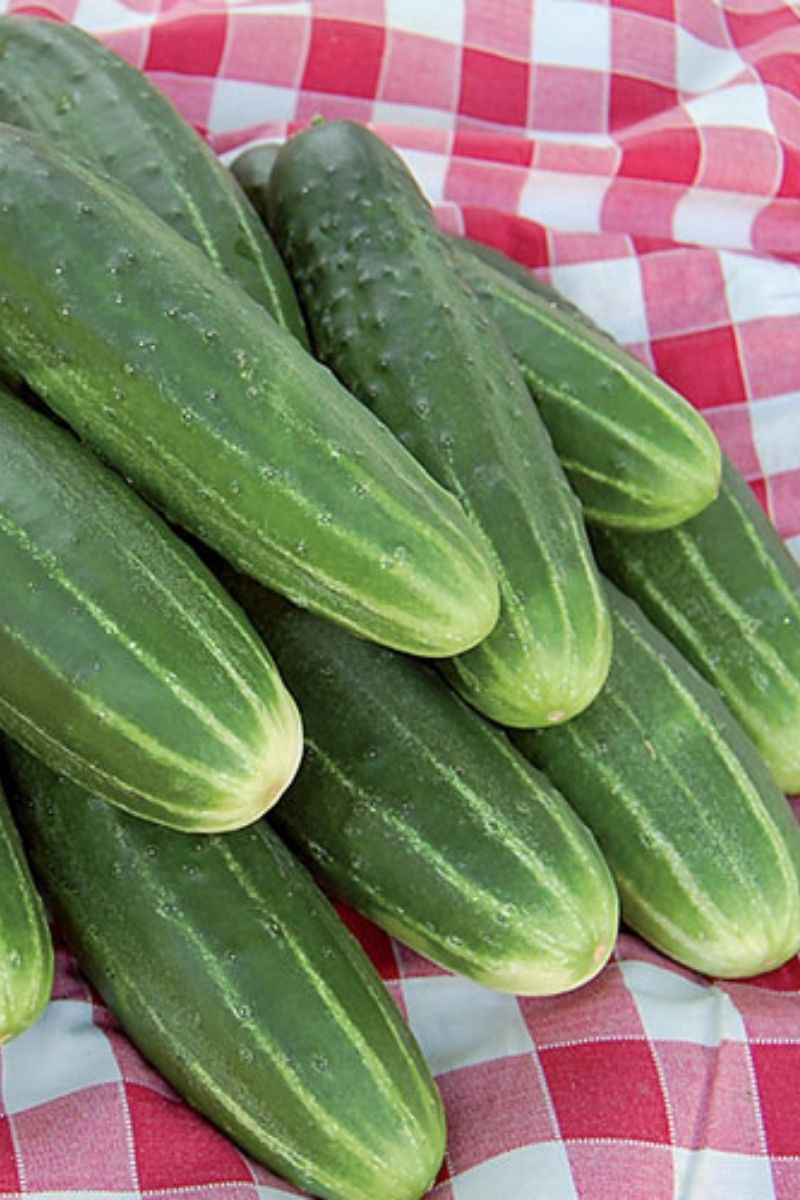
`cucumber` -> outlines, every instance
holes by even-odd
[[[268,219],[268,197],[269,181],[274,163],[280,148],[280,142],[263,142],[252,146],[238,155],[229,166],[231,172],[264,224]]]
[[[96,788],[110,801],[151,820],[196,831],[234,828],[255,820],[278,798],[297,768],[302,742],[298,712],[266,651],[245,617],[201,562],[141,499],[62,428],[0,391],[0,663],[0,727],[82,785]]]
[[[455,686],[481,712],[506,725],[529,726],[561,722],[588,705],[603,683],[610,656],[609,620],[578,506],[508,349],[456,272],[449,246],[438,233],[425,200],[397,155],[366,128],[350,122],[333,120],[297,134],[281,147],[270,176],[268,199],[271,228],[298,290],[316,351],[350,389],[387,424],[440,483],[458,496],[490,552],[500,584],[501,612],[496,627],[482,645],[451,660],[446,669]]]
[[[491,567],[456,500],[435,484],[396,439],[254,302],[191,245],[116,184],[99,178],[34,135],[0,125],[0,356],[85,440],[171,517],[249,574],[362,634],[412,652],[443,656],[479,642],[496,620],[498,597]]]
[[[617,935],[618,899],[607,867],[591,835],[556,790],[515,751],[504,734],[462,701],[433,667],[355,638],[325,621],[285,604],[253,582],[225,574],[224,581],[269,641],[304,715],[306,753],[302,770],[269,819],[327,887],[399,939],[440,965],[488,987],[517,994],[546,995],[573,989],[593,977],[609,958]]]
[[[450,240],[462,276],[482,302],[512,350],[553,441],[557,453],[590,523],[639,532],[668,528],[689,519],[713,502],[720,483],[721,455],[712,430],[687,401],[591,323],[576,308],[530,277],[524,288],[518,277],[523,270],[513,263],[499,271],[494,263],[503,256],[476,250],[462,239]]]
[[[204,141],[146,76],[82,30],[63,22],[14,15],[0,18],[0,121],[45,135],[65,151],[88,162],[119,181],[180,234],[199,246],[214,264],[238,283],[275,318],[307,346],[307,337],[297,300],[277,249],[244,195]]]
[[[0,789],[0,878],[2,885],[0,892],[0,1045],[23,1032],[39,1018],[47,1004],[51,993],[54,970],[53,948],[42,902],[31,876],[23,848],[4,795]]]
[[[78,961],[134,1044],[181,1095],[247,1152],[303,1189],[333,1200],[417,1200],[432,1182],[444,1152],[442,1104],[421,1054],[371,963],[306,873],[265,823],[227,835],[189,835],[147,824],[110,807],[13,747],[10,752],[18,816],[37,872]]]
[[[597,531],[596,547],[607,573],[640,605],[647,615],[716,688],[755,744],[780,787],[787,792],[800,792],[800,565],[793,559],[739,471],[726,459],[718,499],[700,515],[680,527],[659,534],[628,536],[618,531]]]
[[[514,733],[516,745],[550,777],[596,836],[619,888],[623,920],[657,948],[686,966],[716,977],[746,977],[781,965],[800,949],[800,826],[755,748],[715,691],[649,622],[635,605],[609,585],[615,649],[608,680],[600,696],[587,711],[558,729]]]

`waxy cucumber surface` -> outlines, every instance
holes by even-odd
[[[295,283],[317,353],[367,406],[386,422],[434,477],[459,497],[489,551],[500,585],[502,615],[483,644],[446,664],[455,686],[484,714],[513,727],[561,722],[586,706],[601,686],[608,667],[610,644],[608,616],[577,503],[509,351],[456,271],[450,249],[435,227],[428,206],[399,157],[365,127],[336,120],[301,132],[280,148],[269,180],[270,225]]]
[[[272,241],[244,195],[203,140],[146,76],[85,32],[64,22],[14,15],[0,18],[0,121],[45,135],[65,150],[115,178],[183,236],[198,245],[215,265],[236,281],[279,322],[306,344],[306,335],[300,310],[285,268]]]
[[[521,285],[517,264],[502,265],[502,256],[474,250],[474,244],[453,238],[451,244],[462,276],[482,302],[511,348],[570,480],[581,501],[586,519],[594,524],[638,531],[665,529],[689,519],[709,505],[717,494],[720,478],[720,451],[712,430],[686,400],[589,322],[568,301],[549,299],[542,285]]]
[[[608,575],[641,606],[650,618],[717,689],[754,742],[779,785],[787,792],[800,792],[800,566],[786,548],[743,477],[729,460],[725,460],[719,498],[704,512],[678,528],[653,535],[627,536],[617,531],[597,531],[596,548]]]
[[[54,968],[53,949],[43,905],[31,875],[22,845],[4,795],[0,789],[0,1044],[18,1035],[34,1023],[42,1013],[50,997]]]
[[[298,713],[269,655],[242,613],[198,558],[132,490],[67,432],[6,393],[0,394],[0,727],[59,770],[126,809],[151,820],[195,831],[232,828],[254,821],[278,798],[296,770],[303,744]]]
[[[408,945],[445,967],[489,987],[517,994],[548,995],[576,988],[600,971],[615,945],[619,905],[614,884],[594,840],[563,798],[511,745],[506,736],[463,702],[431,666],[361,640],[278,599],[250,581],[224,574],[223,580],[266,636],[304,715],[306,750],[303,768],[270,819],[330,889]]]
[[[137,821],[56,775],[19,749],[10,748],[15,808],[36,870],[78,960],[134,1044],[182,1096],[249,1153],[313,1195],[338,1200],[419,1200],[433,1180],[442,1158],[444,1134],[441,1102],[420,1052],[374,968],[305,871],[265,823],[224,835],[187,835]]]
[[[619,888],[623,920],[656,947],[691,968],[720,977],[742,977],[769,970],[788,960],[800,947],[800,826],[758,753],[716,692],[650,623],[633,602],[608,585],[614,630],[614,653],[607,683],[597,700],[584,713],[558,729],[521,732],[513,736],[517,745],[560,789],[597,838]]]
[[[250,575],[367,637],[413,652],[443,656],[476,644],[495,623],[499,598],[488,560],[456,500],[435,483],[380,422],[199,251],[123,190],[61,154],[34,135],[0,126],[0,345],[7,363],[96,450],[171,517]]]

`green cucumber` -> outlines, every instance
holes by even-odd
[[[4,795],[0,790],[0,930],[0,1045],[22,1033],[39,1018],[50,998],[54,969],[53,948],[42,902],[31,876],[23,848]]]
[[[0,355],[76,432],[172,518],[262,582],[362,634],[415,653],[443,656],[475,644],[490,630],[497,616],[497,588],[489,563],[457,501],[433,481],[381,423],[199,251],[113,182],[99,178],[31,133],[0,127]]]
[[[576,308],[531,277],[525,287],[517,277],[522,270],[516,263],[499,270],[495,264],[501,258],[460,239],[450,240],[461,273],[498,326],[515,357],[550,434],[561,461],[591,523],[638,532],[672,527],[694,516],[714,500],[720,483],[721,454],[713,431],[687,401],[592,324]]]
[[[657,534],[628,536],[619,531],[597,531],[596,548],[608,575],[642,607],[649,617],[716,688],[755,744],[779,785],[787,792],[800,792],[800,566],[790,554],[739,471],[726,459],[719,497],[706,511],[680,527]]]
[[[13,15],[0,18],[0,121],[43,134],[66,151],[116,179],[183,236],[198,245],[215,265],[236,281],[282,325],[307,345],[307,338],[299,306],[285,268],[272,241],[244,195],[204,141],[146,76],[85,32],[65,22]]]
[[[623,920],[658,949],[695,970],[719,977],[743,977],[776,968],[800,949],[800,826],[755,748],[714,690],[626,597],[609,586],[615,649],[607,683],[592,707],[559,729],[520,732],[513,737],[518,747],[550,777],[596,836],[619,888]]]
[[[252,146],[238,155],[230,165],[230,171],[254,208],[264,223],[268,220],[268,199],[269,181],[274,163],[280,148],[280,143],[272,142],[264,142]]]
[[[17,814],[36,870],[77,959],[133,1043],[183,1097],[245,1150],[304,1190],[334,1200],[418,1200],[432,1182],[442,1158],[444,1133],[441,1103],[423,1057],[371,963],[304,870],[265,823],[227,835],[186,835],[142,822],[108,806],[13,746],[10,750]]]
[[[274,825],[328,888],[393,935],[442,966],[490,988],[525,995],[555,994],[582,985],[602,968],[614,947],[619,903],[608,869],[592,837],[557,791],[516,752],[505,735],[461,700],[432,666],[357,639],[325,621],[287,605],[249,580],[222,577],[259,629],[265,633],[303,713],[307,751],[299,775],[271,815]]]
[[[246,619],[204,565],[145,503],[64,429],[0,391],[0,662],[0,726],[59,770],[139,816],[193,831],[230,829],[254,821],[278,798],[297,768],[302,742],[298,712],[266,651]]]
[[[458,690],[483,713],[508,726],[560,723],[589,704],[605,680],[610,653],[609,620],[578,506],[508,349],[456,272],[449,246],[438,233],[425,200],[397,155],[365,127],[337,120],[299,133],[281,147],[271,173],[268,196],[271,227],[297,288],[317,353],[352,391],[387,424],[440,483],[458,496],[491,553],[500,584],[501,616],[484,644],[451,660],[446,669]]]

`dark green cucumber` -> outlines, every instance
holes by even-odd
[[[442,1158],[444,1135],[441,1103],[421,1054],[371,963],[304,870],[265,823],[227,835],[188,835],[149,825],[111,808],[17,749],[10,748],[16,811],[36,870],[77,959],[133,1042],[183,1097],[250,1154],[313,1195],[340,1200],[418,1200],[432,1182]]]
[[[38,1019],[48,1002],[52,987],[54,967],[53,949],[43,905],[30,873],[22,845],[4,795],[0,789],[0,949],[0,1044],[22,1033]]]
[[[473,243],[451,239],[460,272],[498,326],[517,361],[589,522],[636,531],[663,529],[681,523],[707,507],[717,494],[720,478],[720,449],[711,429],[686,400],[594,326],[576,308],[530,278],[526,287],[519,280],[517,263],[500,270],[492,263],[503,256],[475,252]]]
[[[506,736],[463,702],[431,666],[354,638],[331,624],[286,604],[250,581],[222,576],[269,642],[303,712],[307,746],[303,769],[272,815],[277,828],[329,888],[395,936],[439,964],[491,988],[526,995],[554,994],[579,986],[600,971],[614,946],[619,904],[608,869],[593,839],[560,794],[513,749]]]
[[[52,765],[121,806],[151,820],[196,831],[233,828],[256,820],[278,797],[296,770],[302,745],[299,715],[271,659],[245,617],[198,558],[133,491],[62,428],[0,391],[0,714],[0,726]]]
[[[268,218],[268,199],[269,181],[274,163],[280,148],[280,143],[272,142],[263,142],[250,147],[238,155],[230,165],[231,172],[264,223]]]
[[[488,546],[500,584],[501,614],[494,631],[480,646],[448,663],[448,673],[461,693],[485,714],[506,725],[529,726],[561,722],[586,706],[604,682],[610,654],[609,620],[578,506],[509,351],[456,271],[450,248],[438,233],[425,200],[398,156],[369,130],[352,122],[336,121],[299,133],[280,148],[269,181],[270,224],[300,296],[317,353],[352,391],[394,431],[438,481],[458,496]]]
[[[112,181],[100,179],[34,135],[0,125],[0,355],[94,448],[170,516],[249,574],[367,637],[422,654],[445,655],[478,643],[497,619],[497,587],[485,554],[456,500],[433,481],[395,438],[253,301],[192,246]]]
[[[45,135],[64,150],[91,163],[120,182],[181,235],[198,245],[214,264],[238,283],[275,318],[307,345],[302,316],[287,273],[276,248],[246,198],[207,145],[147,77],[85,32],[67,23],[13,15],[0,18],[0,121]]]
[[[691,968],[720,977],[743,977],[778,967],[800,949],[800,826],[755,748],[714,690],[649,622],[635,604],[609,586],[615,650],[607,683],[595,703],[583,714],[558,729],[515,733],[514,742],[561,790],[597,838],[619,888],[623,920],[655,946]]]
[[[787,792],[800,792],[800,566],[789,553],[741,474],[726,459],[718,499],[699,516],[677,528],[657,534],[628,536],[619,531],[597,531],[597,549],[606,571],[717,689],[756,745],[779,785]]]

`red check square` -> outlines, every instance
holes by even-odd
[[[384,48],[385,32],[380,28],[355,22],[323,18],[313,20],[311,39],[302,84],[303,90],[372,99],[376,93]]]
[[[475,118],[485,121],[514,126],[525,126],[527,122],[529,81],[530,70],[527,63],[484,51],[465,47],[462,55],[461,82],[458,110],[461,115]]]
[[[601,72],[547,64],[533,66],[532,109],[531,119],[534,126],[551,132],[572,133],[598,133],[606,131],[607,79]]]
[[[83,1190],[97,1193],[133,1190],[134,1178],[129,1154],[123,1090],[121,1084],[105,1084],[80,1089],[18,1113],[13,1118],[18,1157],[26,1183],[26,1191],[62,1193]]]
[[[579,989],[554,998],[520,998],[519,1005],[530,1033],[538,1048],[553,1047],[597,1039],[624,1038],[630,1039],[642,1036],[643,1030],[637,1007],[616,964],[609,964],[598,977]]]
[[[640,265],[650,331],[653,338],[662,338],[693,331],[706,327],[725,326],[730,318],[725,296],[725,282],[717,253],[699,248],[688,252],[676,251],[667,254],[646,256]]]
[[[746,399],[746,391],[736,338],[732,329],[727,326],[683,334],[676,338],[653,339],[652,347],[654,360],[659,375],[700,409],[704,409],[739,403]]]
[[[677,126],[639,133],[632,133],[622,139],[623,155],[619,174],[629,178],[638,178],[651,181],[662,181],[690,185],[695,179],[700,160],[700,141],[697,130],[693,127],[681,127]]]
[[[146,1087],[135,1084],[125,1084],[140,1187],[144,1190],[168,1189],[179,1177],[183,1186],[239,1181],[249,1182],[252,1176],[242,1156],[232,1143],[192,1109],[175,1099],[168,1099]]]
[[[669,1145],[645,1146],[622,1141],[617,1144],[609,1142],[597,1144],[567,1143],[566,1149],[578,1196],[582,1200],[659,1200],[674,1200],[674,1177],[671,1151]]]
[[[440,1075],[436,1081],[449,1115],[448,1156],[452,1173],[457,1174],[466,1171],[491,1157],[537,1142],[553,1140],[558,1134],[551,1113],[546,1090],[532,1055],[517,1055],[469,1066]]]
[[[743,404],[725,407],[704,409],[703,415],[714,432],[724,450],[747,479],[751,480],[763,473],[755,445],[749,405]],[[766,502],[765,492],[762,491],[762,505]]]
[[[716,1047],[685,1042],[660,1042],[657,1051],[673,1121],[675,1145],[688,1149],[709,1149],[739,1153],[759,1154],[763,1151],[758,1100],[753,1091],[748,1047],[741,1042],[725,1041]]]
[[[764,1133],[770,1155],[800,1155],[800,1090],[797,1085],[800,1074],[800,1045],[794,1044],[754,1044],[751,1050],[762,1114]]]
[[[612,130],[620,130],[634,125],[675,106],[678,98],[675,88],[622,74],[612,73],[610,83],[610,98],[609,125]]]
[[[0,1117],[0,1194],[7,1192],[13,1195],[21,1191],[21,1183],[17,1167],[17,1161],[13,1136],[10,1123],[7,1118]]]
[[[309,34],[308,22],[296,17],[276,14],[267,22],[255,14],[231,11],[223,75],[227,79],[266,83],[272,86],[295,86],[300,78],[307,53]]]
[[[741,322],[738,328],[738,337],[750,392],[754,400],[792,393],[800,388],[800,370],[796,353],[792,350],[800,344],[800,314],[768,317]]]
[[[670,1134],[665,1101],[653,1056],[645,1040],[598,1040],[592,1043],[539,1050],[540,1058],[562,1137],[566,1140],[574,1138],[607,1138],[668,1143]]]
[[[217,75],[224,52],[227,28],[227,15],[223,13],[196,14],[189,21],[178,17],[161,20],[152,26],[145,67],[147,71],[165,71],[211,77]]]
[[[387,33],[378,99],[399,104],[410,104],[449,112],[455,108],[458,94],[461,54],[458,46],[391,29]]]

